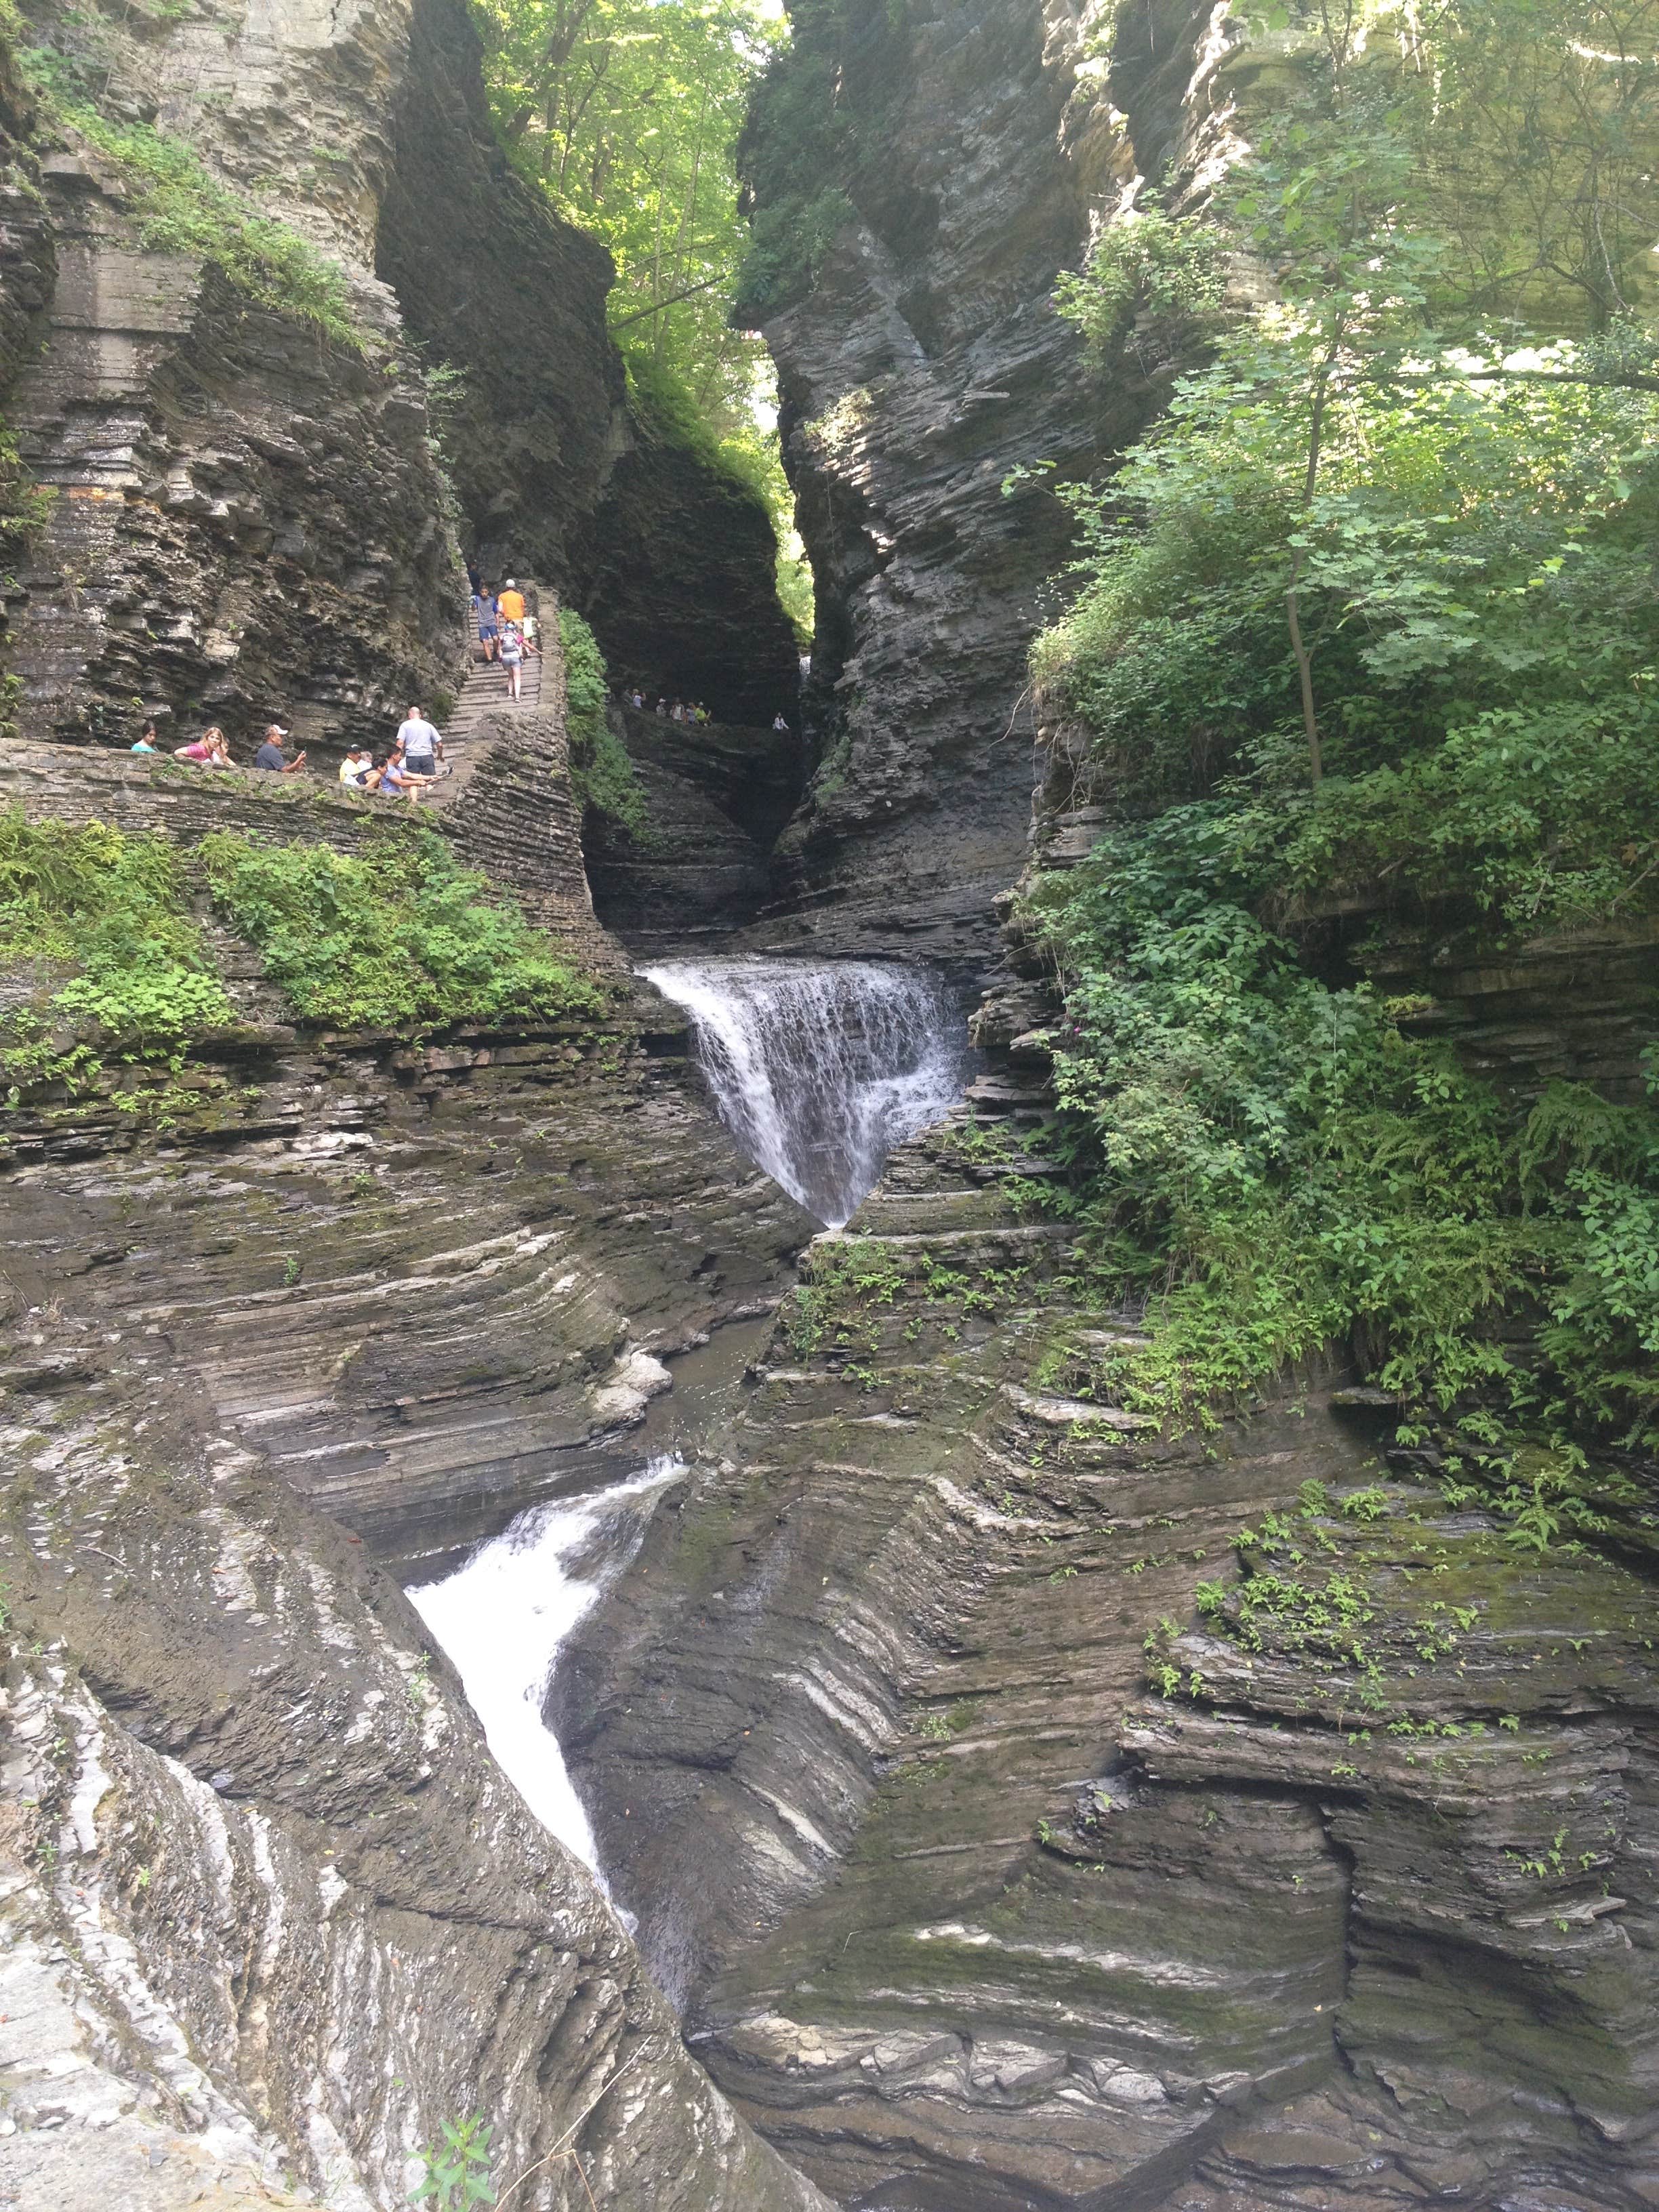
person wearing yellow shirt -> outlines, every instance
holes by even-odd
[[[508,578],[499,597],[498,606],[502,623],[521,625],[526,617],[526,603],[514,580]]]

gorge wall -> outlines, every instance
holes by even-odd
[[[735,1422],[653,1523],[636,1563],[578,1631],[550,1705],[653,1973],[684,2009],[692,2049],[767,2135],[843,2203],[955,2212],[1140,2205],[1231,2212],[1439,2203],[1634,2209],[1659,2193],[1651,1842],[1659,1730],[1651,1511],[1634,1500],[1594,1545],[1530,1552],[1479,1505],[1447,1504],[1435,1474],[1467,1443],[1450,1418],[1413,1450],[1395,1443],[1395,1403],[1334,1364],[1310,1367],[1214,1427],[1170,1442],[1112,1389],[1112,1356],[1148,1340],[1144,1316],[1081,1306],[1072,1231],[1012,1201],[1012,1187],[1047,1176],[1048,974],[1017,927],[975,1027],[993,1060],[955,1119],[901,1151],[845,1233],[815,1242]],[[1559,981],[1596,949],[1546,941],[1484,967],[1442,967],[1444,1012],[1477,1057],[1536,1086],[1558,1071],[1607,1077],[1613,1031],[1645,1034],[1649,984],[1616,969],[1582,1007]],[[1038,872],[1082,858],[1104,810],[1073,811],[1065,731],[1048,729],[1035,830]]]
[[[511,174],[487,133],[477,35],[459,0],[421,0],[421,5],[328,15],[204,6],[164,16],[40,9],[23,31],[68,102],[66,124],[35,108],[10,81],[11,189],[6,239],[10,419],[28,472],[58,495],[6,589],[11,656],[28,734],[112,742],[151,713],[175,729],[217,718],[239,734],[276,714],[307,744],[377,735],[411,694],[453,690],[460,672],[465,589],[456,540],[463,533],[495,580],[514,567],[595,602],[596,627],[623,675],[718,693],[727,711],[757,720],[793,679],[793,643],[771,585],[771,528],[761,503],[711,465],[635,423],[604,319],[610,259]],[[197,156],[206,189],[231,187],[251,210],[285,219],[340,266],[349,331],[325,331],[276,295],[259,303],[154,222],[144,179],[108,132],[151,126]],[[76,103],[97,108],[103,141],[74,127]],[[434,415],[428,371],[453,373]],[[433,433],[453,458],[452,493]]]
[[[307,1024],[195,893],[236,1014],[161,1127],[117,1079],[70,1112],[43,1085],[4,1117],[5,1771],[1,2178],[27,2203],[398,2205],[436,2129],[477,2110],[537,2212],[823,2212],[826,2202],[922,2212],[1252,2212],[1453,2203],[1500,2212],[1634,2212],[1659,2203],[1653,1526],[1632,1512],[1592,1544],[1534,1556],[1432,1483],[1456,1429],[1391,1448],[1388,1407],[1336,1364],[1310,1364],[1212,1431],[1171,1442],[1113,1397],[1109,1363],[1145,1322],[1080,1302],[1073,1232],[1018,1201],[1048,1177],[1049,975],[999,893],[1086,854],[1105,809],[1076,803],[1070,738],[1022,705],[1024,650],[1066,520],[1042,489],[1000,489],[1018,461],[1085,472],[1156,410],[1176,357],[1152,327],[1103,380],[1048,303],[1099,211],[1134,174],[1194,177],[1225,139],[1236,34],[1207,15],[983,0],[805,6],[773,87],[805,208],[847,204],[756,308],[781,366],[787,445],[821,594],[809,719],[818,774],[775,852],[799,771],[793,741],[756,740],[790,671],[758,512],[634,418],[602,322],[604,258],[525,194],[489,146],[468,19],[448,0],[400,8],[96,18],[116,112],[155,118],[343,257],[364,345],[343,348],[142,235],[128,181],[1,79],[0,334],[26,456],[61,495],[6,605],[25,700],[0,787],[27,815],[161,832],[186,865],[215,828],[359,854],[430,831],[517,895],[605,998],[592,1014],[399,1029]],[[638,988],[600,914],[636,944],[702,939],[999,962],[975,1026],[992,1061],[951,1121],[899,1152],[846,1235],[807,1243],[816,1224],[742,1159],[707,1109],[678,1009]],[[302,739],[339,739],[459,670],[460,526],[487,559],[568,586],[625,675],[706,694],[738,727],[619,718],[653,818],[652,842],[591,832],[585,872],[558,707],[482,727],[435,810],[88,752],[144,708],[254,719],[289,702]],[[577,1635],[549,1698],[635,1942],[494,1768],[458,1682],[397,1589],[538,1498],[577,1494],[626,1472],[675,1357],[732,1322],[778,1316],[741,1398]],[[1644,939],[1527,947],[1508,965],[1410,915],[1377,963],[1510,1081],[1561,1071],[1626,1089],[1653,992]],[[460,511],[450,510],[411,335],[465,380],[442,404]]]
[[[1019,1200],[1064,1169],[1048,1150],[1052,974],[1012,921],[975,1030],[994,1060],[955,1119],[901,1151],[845,1233],[814,1243],[734,1423],[653,1522],[636,1562],[579,1628],[548,1704],[653,1972],[684,2009],[691,2046],[759,2127],[844,2203],[945,2212],[1156,2205],[1200,2212],[1424,2204],[1637,2209],[1659,2198],[1659,2052],[1651,2033],[1656,1717],[1651,1467],[1596,1542],[1533,1552],[1478,1503],[1449,1504],[1435,1478],[1470,1442],[1450,1415],[1409,1450],[1395,1440],[1396,1404],[1334,1360],[1290,1376],[1213,1428],[1172,1443],[1113,1391],[1113,1357],[1150,1342],[1143,1312],[1089,1310],[1072,1233]],[[1176,357],[1155,326],[1137,331],[1109,376],[1091,376],[1046,300],[1097,212],[1137,173],[1182,197],[1229,153],[1239,98],[1274,68],[1220,14],[857,4],[799,8],[796,43],[750,123],[758,309],[781,369],[788,458],[821,595],[808,719],[819,772],[781,848],[784,910],[745,941],[968,955],[988,946],[989,891],[1077,863],[1113,815],[1113,793],[1079,784],[1083,733],[1042,728],[1033,815],[1025,742],[998,753],[1021,686],[1038,581],[1063,558],[1063,530],[1044,493],[1000,488],[1017,461],[1084,473],[1149,416]],[[1494,946],[1468,915],[1378,897],[1304,920],[1310,957],[1416,1002],[1402,1017],[1524,1098],[1559,1077],[1634,1099],[1656,1008],[1647,921]]]
[[[878,0],[836,0],[792,10],[796,40],[757,99],[748,136],[757,223],[753,307],[779,368],[784,452],[817,586],[817,626],[806,708],[817,774],[780,848],[778,881],[793,917],[778,927],[836,946],[979,957],[992,948],[991,901],[1018,873],[1028,830],[1032,732],[1024,661],[1044,586],[1066,559],[1069,519],[1038,477],[1012,498],[1001,488],[1016,466],[1083,477],[1145,426],[1167,388],[1173,365],[1153,334],[1103,384],[1051,303],[1056,274],[1081,262],[1095,218],[1139,173],[1153,175],[1202,136],[1203,96],[1183,104],[1204,11],[1170,10],[1148,33],[1157,64],[1113,54],[1109,10],[989,0],[887,8]]]
[[[447,835],[465,857],[502,862],[499,794],[540,793],[551,828],[520,837],[504,878],[605,991],[601,1011],[566,1023],[475,1024],[432,1038],[296,1025],[248,945],[219,934],[216,963],[240,1020],[177,1080],[176,1109],[158,1121],[137,1074],[66,1103],[53,1079],[12,1095],[7,1116],[4,1417],[8,1758],[3,1842],[8,2034],[0,2181],[21,2201],[93,2210],[113,2185],[145,2211],[191,2201],[397,2205],[420,2172],[415,2148],[477,2109],[493,2123],[498,2182],[528,2172],[525,2203],[807,2210],[823,2201],[751,2136],[693,2064],[618,1921],[497,1772],[458,1685],[377,1558],[415,1565],[499,1526],[527,1498],[605,1480],[668,1371],[664,1358],[777,1299],[783,1263],[812,1224],[734,1152],[683,1075],[675,1010],[629,998],[624,964],[592,922],[574,834],[554,665],[538,713],[484,722],[432,829],[388,802],[122,757],[87,786],[75,746],[15,749],[6,792],[28,815],[162,831],[185,858],[214,829],[352,853],[383,840]]]

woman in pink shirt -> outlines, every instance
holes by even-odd
[[[223,732],[216,726],[211,726],[199,738],[175,750],[175,757],[198,763],[228,768],[233,765]]]

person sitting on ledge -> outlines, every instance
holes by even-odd
[[[373,777],[373,754],[368,747],[359,744],[348,750],[338,771],[338,780],[341,785],[351,788],[362,788]]]
[[[395,744],[379,771],[378,787],[381,794],[392,797],[406,796],[412,805],[418,805],[422,788],[428,779],[411,775],[405,764],[401,747]]]
[[[145,724],[140,738],[131,748],[131,752],[137,754],[154,754],[159,751],[157,738],[157,726],[153,720]]]
[[[787,732],[790,726],[783,714],[781,711],[775,715],[772,729],[775,732]]]
[[[272,723],[266,727],[262,742],[255,753],[252,766],[257,770],[286,775],[294,773],[303,767],[307,755],[302,750],[290,762],[284,757],[283,746],[289,732],[281,726]]]

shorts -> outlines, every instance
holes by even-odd
[[[424,779],[434,779],[437,774],[436,757],[431,755],[412,756],[405,754],[404,765],[405,773],[411,776]]]
[[[481,642],[494,639],[498,634],[499,624],[492,621],[489,622],[481,620],[478,628],[478,633]]]

